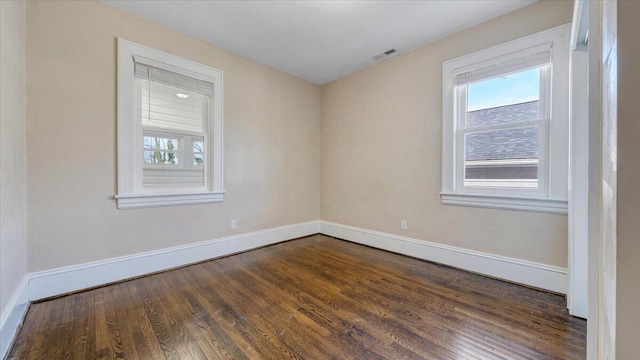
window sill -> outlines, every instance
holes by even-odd
[[[568,211],[568,201],[560,199],[525,197],[496,195],[480,194],[473,194],[445,193],[441,192],[441,204],[448,205],[487,208],[544,213],[567,215]]]
[[[197,204],[222,202],[224,197],[225,192],[203,192],[199,193],[187,193],[181,194],[177,193],[167,194],[155,194],[133,195],[116,195],[117,205],[118,209],[130,209],[156,207],[160,207],[186,205]]]

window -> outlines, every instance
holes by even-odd
[[[472,82],[466,80],[456,84],[457,100],[460,104],[460,111],[456,113],[457,131],[457,140],[465,149],[459,153],[458,163],[462,166],[458,171],[465,176],[460,177],[460,187],[466,189],[492,189],[513,190],[524,193],[536,194],[545,188],[544,155],[541,162],[540,154],[544,152],[546,120],[549,116],[547,106],[549,93],[543,90],[548,88],[550,68],[548,54],[541,64],[532,64],[527,61],[521,63],[527,69],[509,73],[502,73]]]
[[[218,70],[120,39],[118,43],[118,189],[117,202],[120,209],[217,202],[222,201],[224,193],[222,183],[222,73]]]
[[[567,164],[568,48],[568,34],[569,26],[565,25],[460,58],[443,63],[443,173],[441,198],[444,204],[559,213],[567,213]]]

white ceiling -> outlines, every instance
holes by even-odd
[[[102,0],[106,3],[163,24],[216,46],[317,84],[326,83],[374,64],[373,56],[393,48],[403,53],[535,2],[531,0],[442,0],[420,1],[174,1],[128,1]]]

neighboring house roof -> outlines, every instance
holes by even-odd
[[[469,134],[466,138],[466,161],[472,161],[516,159],[527,159],[538,158],[539,130],[537,126],[525,128],[496,130],[487,132]],[[539,100],[529,102],[467,112],[467,128],[477,127],[492,126],[538,120],[539,106]]]

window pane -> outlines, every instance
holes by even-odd
[[[154,151],[144,150],[144,162],[147,164],[175,165],[179,164],[179,156],[176,152],[160,151]]]
[[[524,128],[505,129],[465,134],[465,170],[464,187],[519,188],[538,188],[538,162],[539,156],[538,152],[540,132],[538,125]]]
[[[204,163],[204,159],[202,154],[194,154],[194,165],[198,166],[202,166]]]
[[[193,145],[194,161],[194,165],[197,166],[202,166],[204,163],[204,141],[202,137],[196,137],[198,138],[194,138]]]
[[[536,68],[478,82],[468,85],[467,100],[467,109],[466,128],[472,128],[501,125],[515,124],[523,122],[539,120],[540,69]]]
[[[179,150],[179,140],[176,138],[163,137],[155,136],[144,136],[144,145],[145,149],[170,150]]]
[[[194,141],[193,145],[193,149],[194,153],[203,153],[204,151],[204,142],[202,141]]]
[[[144,152],[144,162],[147,164],[159,164],[174,165],[179,163],[179,156],[178,152],[180,149],[180,142],[178,138],[167,136],[162,136],[145,133],[143,138]]]
[[[138,79],[141,83],[141,116],[143,125],[190,131],[202,132],[204,128],[204,124],[203,120],[205,116],[204,107],[209,98],[204,95],[157,83],[148,80]]]

